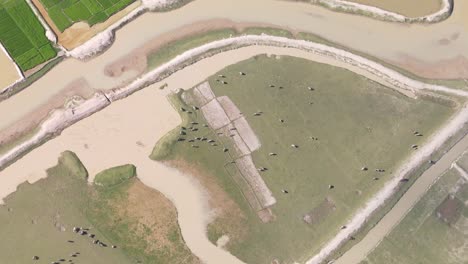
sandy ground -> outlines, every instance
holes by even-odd
[[[6,51],[0,43],[0,71],[1,75],[0,82],[0,92],[4,89],[13,84],[17,81],[22,79],[22,77],[21,73],[15,64],[10,58]]]
[[[160,191],[174,203],[178,211],[178,217],[183,236],[187,244],[194,253],[207,263],[241,263],[229,254],[210,243],[205,234],[205,227],[212,214],[207,206],[207,197],[199,183],[160,163],[151,161],[148,157],[156,141],[180,123],[180,117],[165,98],[167,92],[159,90],[156,84],[124,100],[114,103],[107,108],[96,114],[79,122],[63,132],[59,137],[51,140],[33,151],[9,167],[0,172],[0,197],[4,197],[15,190],[17,185],[27,180],[33,182],[46,176],[45,170],[55,164],[60,153],[65,150],[70,150],[76,153],[89,171],[91,182],[96,173],[106,168],[129,163],[136,165],[139,179],[146,185]]]
[[[377,7],[389,11],[404,15],[408,17],[419,17],[428,15],[432,14],[436,12],[440,9],[441,5],[441,0],[411,0],[413,1],[402,0],[346,0],[348,1]]]
[[[68,50],[75,48],[82,44],[94,36],[98,33],[104,30],[141,5],[141,1],[137,1],[131,4],[125,8],[111,16],[105,21],[101,23],[96,24],[90,27],[87,23],[83,22],[79,22],[74,24],[63,32],[60,31],[55,25],[53,21],[48,14],[45,8],[39,0],[31,0],[47,23],[51,28],[57,37],[58,39],[58,43]]]

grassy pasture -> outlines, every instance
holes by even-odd
[[[186,139],[203,136],[216,139],[220,146],[213,147],[201,142],[199,148],[192,148],[188,142],[176,142],[181,128],[174,130],[156,145],[152,158],[163,160],[173,160],[182,159],[201,167],[215,177],[218,184],[236,201],[246,217],[242,230],[233,228],[221,217],[215,220],[208,229],[210,239],[215,242],[221,235],[226,234],[232,237],[227,247],[234,254],[248,263],[270,263],[274,258],[286,263],[304,260],[315,253],[328,239],[332,237],[353,213],[359,207],[389,179],[402,160],[411,154],[411,144],[423,144],[425,139],[455,109],[426,100],[413,100],[346,70],[300,59],[284,56],[279,58],[262,55],[228,67],[208,79],[216,96],[227,95],[236,104],[260,139],[262,147],[252,154],[256,166],[269,168],[262,176],[278,201],[271,209],[276,218],[273,222],[263,224],[254,212],[249,208],[237,183],[229,174],[226,166],[233,159],[221,149],[229,142],[219,137],[209,129],[200,126],[197,132],[187,132]],[[181,112],[186,127],[192,122],[204,123],[203,117],[195,110],[192,114]],[[308,214],[323,210],[328,214],[314,224],[307,224],[302,217]],[[181,96],[171,98],[177,109],[185,105]],[[227,84],[217,83],[218,74],[225,74]],[[419,138],[413,135],[414,130],[420,130],[425,136]],[[375,172],[379,168],[386,169],[384,173]],[[256,112],[263,111],[261,116],[252,116]],[[363,166],[369,167],[369,171],[360,171]],[[275,157],[268,156],[270,152],[278,153]],[[289,194],[282,194],[282,189],[288,190]],[[238,75],[240,71],[246,72],[245,76]],[[308,90],[308,86],[314,87],[313,91]],[[299,148],[291,148],[293,143]]]
[[[39,256],[37,263],[50,263],[63,258],[68,262],[70,258],[76,263],[90,263],[103,264],[114,263],[127,264],[141,262],[146,263],[198,263],[197,259],[193,256],[184,244],[177,225],[175,208],[163,195],[145,186],[134,177],[112,188],[96,188],[87,183],[87,171],[73,152],[66,152],[60,157],[58,165],[48,170],[48,177],[33,184],[22,184],[15,193],[5,198],[5,205],[0,207],[0,235],[5,238],[0,241],[0,263],[22,264],[31,262],[32,256]],[[93,239],[87,236],[82,236],[71,231],[74,226],[90,228],[89,233],[95,234],[95,238],[107,244],[109,247],[101,247],[92,243]],[[80,252],[76,257],[70,257],[70,253]],[[114,250],[110,245],[118,245]]]
[[[468,208],[465,203],[468,201],[468,184],[462,183],[460,175],[455,169],[451,169],[443,174],[415,206],[381,243],[377,246],[361,264],[375,264],[380,263],[391,264],[396,263],[400,264],[429,263],[452,264],[466,263],[468,257],[466,227],[468,223]],[[437,213],[442,212],[444,207],[448,208],[450,206],[457,207],[445,212],[446,218]],[[451,193],[453,197],[451,204],[447,203],[448,197]],[[442,219],[450,219],[447,223]]]
[[[24,0],[0,0],[0,41],[12,57],[23,71],[30,69],[56,56],[56,51],[45,35],[45,30],[40,23],[38,19],[28,5]]]
[[[47,10],[49,15],[60,31],[63,31],[75,23],[82,21],[87,22],[90,26],[104,21],[109,17],[134,2],[136,0],[41,0],[42,3]]]

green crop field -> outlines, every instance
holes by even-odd
[[[456,264],[467,263],[468,255],[466,228],[468,224],[468,184],[463,180],[454,168],[443,174],[415,206],[395,228],[369,255],[361,264],[408,264],[423,263]]]
[[[271,207],[274,217],[272,222],[262,223],[256,213],[249,206],[237,181],[231,176],[232,148],[226,136],[220,136],[209,127],[200,126],[206,122],[200,111],[186,111],[193,108],[182,98],[190,98],[194,90],[170,97],[171,101],[181,114],[185,131],[178,128],[159,141],[155,147],[151,157],[156,160],[183,161],[212,177],[236,203],[241,210],[242,214],[226,217],[221,215],[209,225],[208,236],[214,242],[222,235],[227,235],[231,238],[227,248],[246,263],[271,263],[275,258],[282,263],[301,262],[318,251],[323,244],[337,233],[346,220],[392,177],[394,171],[411,152],[411,144],[424,144],[425,139],[446,119],[456,110],[450,106],[439,104],[432,100],[411,99],[363,77],[343,69],[288,56],[279,58],[261,55],[228,67],[208,79],[216,96],[227,96],[235,103],[259,138],[262,146],[251,155],[257,168],[264,167],[268,169],[260,174],[278,202]],[[211,146],[204,141],[188,142],[195,137],[204,137],[215,140],[219,146]],[[305,222],[304,216],[312,212],[320,217],[312,224]],[[414,136],[413,130],[419,130],[424,136]],[[367,171],[360,171],[363,166],[369,167]],[[382,168],[386,172],[375,172]],[[242,70],[247,75],[239,75]],[[185,141],[177,141],[182,136]],[[273,151],[277,156],[269,156]],[[229,151],[223,152],[225,146]]]
[[[60,31],[63,31],[74,23],[82,21],[87,22],[90,26],[100,22],[102,22],[112,15],[126,7],[136,0],[41,0],[51,18]]]
[[[56,51],[45,35],[45,30],[40,23],[38,19],[28,5],[24,0],[0,0],[0,41],[10,55],[16,62],[23,71],[30,69],[56,56]]]
[[[48,170],[48,177],[33,184],[26,183],[19,186],[18,190],[5,199],[5,205],[0,207],[0,235],[5,238],[0,241],[0,263],[18,264],[31,263],[50,263],[55,262],[66,263],[58,260],[63,259],[68,263],[92,263],[99,264],[118,263],[122,264],[141,263],[198,263],[197,259],[190,252],[183,242],[176,220],[176,211],[170,202],[161,194],[145,186],[134,177],[111,188],[96,187],[87,183],[87,171],[73,152],[66,152],[60,157],[58,165]],[[89,228],[84,235],[73,232],[74,227]],[[103,242],[106,246],[94,244],[93,239]],[[39,256],[39,261],[32,261],[33,256]],[[123,166],[124,173],[128,172],[128,166]],[[142,223],[141,218],[149,219]],[[119,168],[109,169],[116,172]],[[94,237],[88,235],[93,233]]]

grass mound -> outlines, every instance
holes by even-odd
[[[75,153],[70,151],[66,151],[61,154],[61,155],[58,162],[58,166],[63,168],[65,169],[72,175],[85,180],[88,178],[88,173],[81,161]]]
[[[129,164],[127,164],[107,169],[99,173],[95,176],[94,183],[99,186],[106,187],[111,187],[122,183],[136,176],[136,166]]]

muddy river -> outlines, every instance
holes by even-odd
[[[282,1],[262,0],[251,1],[245,0],[197,0],[182,8],[166,13],[146,13],[117,31],[115,42],[104,54],[85,62],[74,59],[69,59],[60,64],[26,90],[6,101],[0,103],[0,113],[11,113],[0,120],[0,130],[39,108],[73,81],[83,77],[93,89],[109,89],[133,77],[131,72],[116,79],[104,75],[103,71],[106,65],[127,54],[164,33],[170,32],[189,24],[210,19],[223,18],[239,22],[256,22],[284,26],[294,30],[314,33],[330,40],[404,66],[413,67],[435,63],[441,63],[448,72],[460,71],[468,74],[468,26],[468,16],[463,16],[463,11],[468,10],[468,1],[457,2],[454,13],[448,20],[432,25],[406,25],[384,22],[360,16],[333,12],[321,7],[305,4]],[[451,64],[456,70],[447,67]],[[467,62],[464,66],[459,63]]]
[[[85,62],[69,59],[60,64],[26,90],[0,104],[0,112],[5,113],[0,120],[0,131],[44,104],[72,81],[82,78],[94,89],[109,89],[133,77],[131,73],[117,78],[111,78],[104,75],[103,70],[106,65],[160,35],[196,21],[218,18],[226,18],[241,22],[258,22],[286,26],[296,30],[312,32],[332,40],[390,61],[404,61],[412,58],[430,63],[452,59],[459,56],[468,56],[468,19],[461,16],[461,10],[467,10],[468,2],[464,1],[458,4],[454,15],[446,21],[430,26],[417,25],[405,26],[346,14],[334,13],[323,8],[310,5],[278,1],[259,0],[255,1],[241,0],[197,0],[181,9],[167,13],[145,14],[118,31],[114,45],[102,55]],[[315,55],[303,54],[299,51],[269,47],[249,47],[217,55],[199,62],[174,74],[162,82],[153,85],[123,100],[115,102],[102,111],[91,116],[66,129],[61,135],[29,153],[11,166],[0,172],[0,198],[14,191],[18,184],[27,180],[33,182],[45,176],[45,169],[54,165],[60,152],[67,150],[75,151],[92,175],[106,168],[131,162],[137,166],[139,178],[146,184],[160,191],[173,201],[179,213],[178,218],[184,239],[191,250],[207,263],[241,263],[225,251],[211,244],[206,237],[205,228],[212,214],[207,205],[207,197],[201,185],[188,177],[159,163],[149,160],[148,156],[156,141],[180,122],[177,112],[172,109],[164,96],[172,89],[189,88],[226,66],[260,53],[274,53],[298,56],[321,61]],[[170,85],[163,92],[157,88],[163,83]],[[443,38],[449,39],[449,43],[443,45],[438,41]],[[440,161],[437,165],[441,166],[447,162]],[[404,206],[412,204],[410,199]],[[410,190],[421,188],[416,185]],[[385,229],[378,234],[386,234]]]

